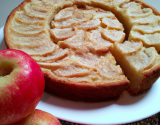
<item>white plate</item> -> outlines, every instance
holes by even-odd
[[[121,97],[117,100],[104,102],[97,103],[93,103],[77,102],[64,99],[45,93],[44,93],[42,98],[40,102],[36,108],[39,109],[46,111],[52,114],[58,118],[60,119],[83,124],[99,124],[97,125],[104,124],[121,124],[134,122],[151,116],[159,112],[160,110],[160,79],[158,79],[147,93],[133,97],[131,96],[126,92],[123,93]],[[0,50],[5,49],[7,48],[4,41],[3,31],[3,27],[1,28],[0,29]]]

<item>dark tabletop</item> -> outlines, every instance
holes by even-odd
[[[160,125],[160,112],[150,117],[136,122],[125,124],[122,125]],[[79,124],[65,121],[59,119],[59,121],[60,121],[62,125],[81,125],[83,124]]]

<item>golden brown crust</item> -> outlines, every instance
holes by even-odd
[[[140,93],[142,93],[146,90],[150,89],[151,87],[154,83],[159,78],[160,74],[160,65],[159,65],[155,67],[150,70],[144,72],[144,75],[146,77],[142,80],[138,88],[136,88],[133,90],[128,89],[128,92],[132,95],[136,95]]]
[[[142,4],[143,7],[151,8],[152,9],[154,14],[156,15],[160,15],[160,12],[155,8],[149,4],[145,2],[142,0],[132,0],[138,3]]]
[[[9,41],[7,36],[9,35],[8,31],[8,27],[10,23],[16,12],[17,11],[23,9],[23,8],[27,2],[30,2],[32,0],[24,0],[22,3],[13,10],[12,11],[8,17],[5,24],[4,29],[4,39],[6,44],[8,48],[12,48],[10,45],[7,41]]]
[[[140,85],[141,89],[142,87],[141,91],[149,89],[158,78],[159,78],[160,74],[160,65],[158,65],[154,67],[149,71],[145,71],[144,74],[145,77],[147,77],[143,79],[141,84]]]
[[[50,74],[48,70],[43,70],[45,78],[46,87],[45,90],[50,93],[61,97],[77,101],[94,102],[99,102],[109,100],[118,99],[124,90],[128,88],[129,82],[127,79],[122,80],[119,82],[118,82],[112,83],[114,82],[108,83],[88,84],[83,83],[74,83],[68,80],[69,81],[65,80],[65,81],[55,77],[50,77],[53,75],[51,74]],[[54,85],[53,83],[54,80]]]

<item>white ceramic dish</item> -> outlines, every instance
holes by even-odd
[[[123,93],[121,97],[117,100],[104,102],[96,103],[89,103],[72,101],[64,99],[45,93],[44,93],[42,98],[40,102],[36,108],[39,109],[46,111],[52,114],[58,118],[60,119],[78,123],[87,124],[99,124],[97,125],[104,124],[118,124],[129,123],[137,121],[151,116],[159,112],[160,110],[160,79],[158,79],[147,93],[142,94],[137,96],[131,96],[126,92]],[[0,50],[5,49],[7,48],[4,41],[3,28],[4,27],[0,28]]]

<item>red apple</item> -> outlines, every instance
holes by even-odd
[[[19,50],[7,49],[5,50],[1,50],[0,53],[0,124],[8,124],[13,123],[27,116],[32,112],[36,109],[35,108],[41,99],[44,89],[45,84],[44,77],[42,71],[40,67],[29,55],[24,52],[23,52]]]
[[[54,116],[51,114],[47,112],[37,109],[35,111],[30,114],[30,115],[19,121],[15,123],[11,124],[12,125],[61,125],[60,121]]]

